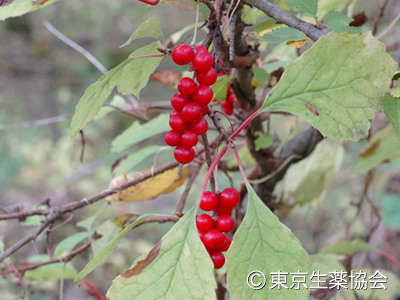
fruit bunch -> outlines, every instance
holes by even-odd
[[[172,60],[179,65],[186,65],[191,63],[194,70],[197,83],[192,79],[187,77],[180,79],[178,86],[179,93],[174,94],[170,100],[173,108],[170,114],[170,119],[169,124],[172,130],[167,132],[165,136],[165,141],[167,145],[176,147],[174,150],[174,156],[177,161],[184,164],[189,163],[195,158],[195,152],[193,148],[198,142],[198,135],[202,135],[206,133],[208,129],[208,124],[204,117],[208,111],[208,105],[213,98],[213,90],[209,87],[217,81],[217,72],[213,67],[214,61],[213,57],[204,46],[191,46],[182,44],[175,47],[172,52]]]
[[[221,104],[223,112],[227,115],[232,115],[233,113],[234,106],[235,96],[230,87],[228,85],[227,92],[227,97]]]
[[[224,233],[230,232],[234,229],[235,223],[234,219],[230,215],[233,209],[240,202],[240,194],[235,188],[230,187],[225,189],[217,195],[210,191],[204,192],[200,200],[200,208],[205,211],[209,211],[213,212],[213,217],[207,214],[201,214],[196,217],[196,224],[199,236],[207,250],[213,262],[215,269],[221,268],[225,262],[225,258],[222,252],[227,251],[231,243],[231,238]]]

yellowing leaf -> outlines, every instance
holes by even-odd
[[[310,40],[308,39],[303,39],[301,40],[290,40],[285,43],[288,45],[296,48],[300,48],[310,43]]]
[[[184,167],[182,170],[182,174],[179,174],[179,170],[177,166],[176,168],[163,172],[144,181],[106,198],[107,201],[115,202],[120,201],[124,202],[141,201],[155,198],[161,194],[165,193],[169,193],[173,191],[184,183],[189,174],[189,167]],[[112,189],[116,188],[147,173],[151,172],[151,170],[146,170],[140,173],[137,173],[131,176],[120,176],[113,179],[110,184],[109,188]]]

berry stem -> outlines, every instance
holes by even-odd
[[[199,8],[200,6],[198,2],[197,1],[196,14],[195,24],[193,38],[191,44],[192,45],[194,45],[196,42],[198,28],[199,14]]]
[[[203,141],[205,154],[207,164],[210,170],[212,163],[212,157],[211,152],[206,134],[204,134],[201,136]],[[217,186],[216,188],[216,183],[214,173],[213,171],[210,176],[210,183],[211,189],[214,194],[216,194]]]
[[[260,111],[258,110],[252,114],[237,128],[235,132],[233,132],[229,138],[229,140],[233,140],[248,124],[260,114]]]
[[[245,183],[246,181],[247,183],[247,178],[244,172],[243,166],[241,161],[240,156],[237,149],[236,148],[235,144],[232,142],[229,144],[236,158],[240,172]]]

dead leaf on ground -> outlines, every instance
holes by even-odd
[[[189,167],[187,166],[182,168],[182,174],[179,174],[179,167],[164,172],[155,176],[151,177],[144,181],[121,191],[106,198],[107,201],[116,202],[127,202],[148,200],[155,198],[161,194],[171,192],[182,185],[183,185],[189,174]],[[120,176],[113,179],[112,180],[109,187],[111,189],[117,188],[129,181],[136,179],[143,175],[151,172],[151,170],[144,170],[146,171],[129,176]]]

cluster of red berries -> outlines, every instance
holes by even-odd
[[[240,194],[235,188],[230,187],[225,189],[218,195],[217,195],[210,191],[203,192],[200,202],[200,208],[206,211],[214,211],[214,218],[207,214],[201,214],[196,217],[196,223],[199,236],[210,255],[216,270],[220,268],[225,264],[225,257],[221,252],[227,251],[231,243],[231,238],[222,232],[226,233],[233,230],[235,225],[234,219],[230,215],[233,209],[240,201]]]
[[[221,104],[223,112],[227,115],[231,115],[233,114],[234,106],[235,96],[230,87],[228,85],[227,92],[227,97]]]
[[[165,141],[167,145],[176,147],[174,151],[174,156],[177,161],[184,164],[189,163],[194,159],[195,155],[193,148],[198,142],[198,135],[202,135],[206,133],[208,129],[208,124],[204,117],[208,111],[208,105],[213,98],[213,90],[209,87],[217,81],[217,72],[213,67],[214,61],[213,57],[204,46],[197,46],[193,47],[182,44],[175,47],[172,52],[172,59],[176,64],[181,65],[192,63],[198,85],[193,79],[186,77],[179,80],[178,87],[179,93],[174,94],[170,100],[173,108],[170,114],[170,119],[169,124],[172,130],[167,132],[165,136]]]

